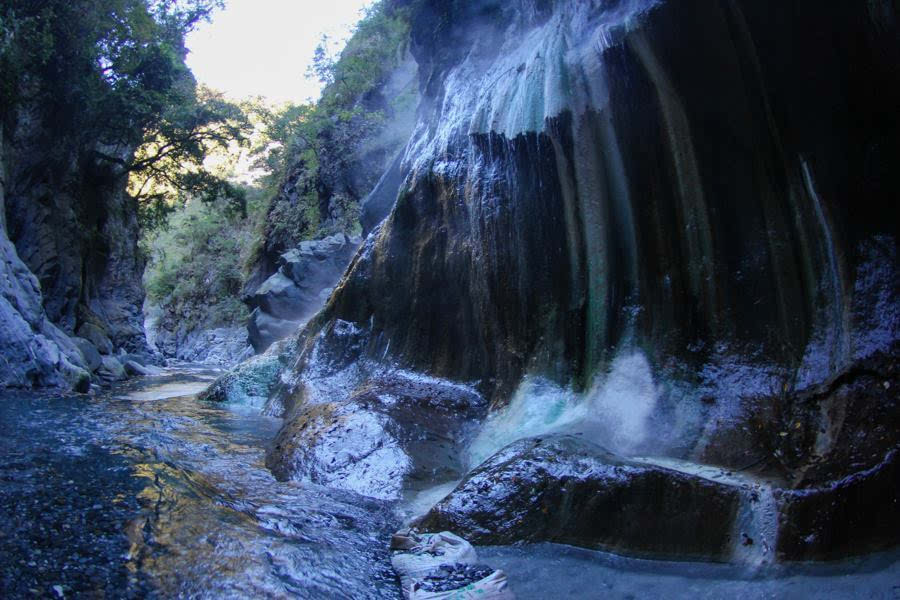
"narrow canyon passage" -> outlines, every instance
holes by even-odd
[[[0,598],[325,598],[433,600],[592,598],[900,598],[900,148],[900,1],[884,0],[349,0],[329,3],[214,0],[0,0]],[[224,66],[229,75],[218,88],[208,76]],[[305,71],[309,95],[290,84]]]

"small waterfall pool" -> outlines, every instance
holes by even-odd
[[[0,584],[2,598],[50,597],[165,598],[400,598],[400,590],[389,567],[388,541],[406,516],[424,507],[380,501],[309,484],[277,482],[263,465],[264,449],[280,427],[280,420],[260,415],[257,407],[208,404],[195,398],[217,373],[203,370],[172,370],[162,376],[133,381],[96,397],[4,392],[0,406]],[[900,597],[900,551],[828,565],[771,566],[749,570],[747,566],[647,561],[549,544],[478,549],[483,561],[506,571],[519,598],[649,598]],[[416,500],[432,502],[449,490],[419,495]]]

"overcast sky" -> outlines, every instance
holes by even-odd
[[[216,12],[211,23],[204,23],[187,37],[187,45],[190,51],[187,61],[199,82],[224,92],[235,99],[261,95],[277,102],[317,99],[320,91],[318,82],[304,76],[322,32],[337,40],[345,40],[351,28],[360,19],[360,10],[372,0],[226,0],[226,10]]]

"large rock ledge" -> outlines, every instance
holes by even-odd
[[[773,561],[832,560],[889,548],[900,543],[900,536],[893,524],[898,507],[898,450],[892,450],[879,465],[818,487],[801,489],[772,489],[770,485],[724,470],[674,461],[620,458],[575,436],[557,435],[515,441],[471,472],[456,489],[416,524],[429,531],[449,530],[478,544],[497,545],[549,541],[645,557],[745,562],[751,567]]]
[[[432,509],[418,525],[426,531],[450,530],[478,544],[550,541],[637,555],[683,559],[728,560],[733,544],[733,527],[741,502],[741,493],[734,487],[652,465],[622,459],[593,444],[572,436],[549,436],[521,440],[506,447],[469,474],[456,490]]]
[[[278,479],[304,480],[384,499],[397,499],[404,490],[424,487],[437,482],[459,479],[465,471],[460,457],[471,432],[472,424],[485,415],[486,404],[479,394],[463,385],[401,373],[389,373],[370,378],[345,400],[304,404],[292,410],[267,457],[267,465]]]
[[[857,555],[889,548],[900,543],[900,535],[896,523],[900,502],[898,498],[898,483],[900,479],[900,452],[896,449],[889,453],[880,464],[821,487],[776,492],[779,516],[779,528],[776,553],[781,560],[834,560],[850,555]]]
[[[262,353],[273,343],[297,331],[301,324],[320,309],[330,294],[333,287],[339,280],[362,241],[359,237],[336,234],[319,240],[301,242],[298,246],[280,256],[278,271],[265,280],[257,289],[243,298],[252,312],[248,326],[249,339],[256,351]]]

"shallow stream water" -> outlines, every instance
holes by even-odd
[[[259,408],[203,403],[195,397],[217,374],[211,371],[183,370],[134,381],[94,397],[4,392],[0,409],[0,597],[197,598],[400,598],[399,588],[390,569],[387,543],[411,508],[308,484],[277,482],[263,465],[264,450],[280,425],[280,420],[259,415]],[[535,546],[478,549],[483,562],[505,569],[519,598],[778,598],[823,597],[900,598],[900,553],[894,552],[828,565],[777,567],[755,571],[724,565],[644,561],[543,543]]]

